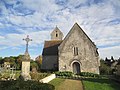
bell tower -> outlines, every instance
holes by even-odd
[[[52,31],[51,36],[51,40],[62,40],[63,36],[63,33],[59,30],[60,29],[56,26],[54,30]]]

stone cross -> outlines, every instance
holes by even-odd
[[[33,40],[29,38],[29,35],[26,36],[28,37],[24,39],[22,39],[26,41],[26,49],[25,54],[22,61],[22,70],[21,77],[25,80],[31,80],[31,77],[29,73],[30,73],[30,56],[28,52],[28,43]]]
[[[26,41],[26,49],[25,53],[28,53],[28,43],[33,40],[29,38],[29,35],[26,36],[28,37],[24,39],[22,39]]]

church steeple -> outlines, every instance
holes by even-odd
[[[52,31],[51,36],[51,40],[62,40],[63,36],[63,33],[59,30],[60,29],[56,26],[54,30]]]

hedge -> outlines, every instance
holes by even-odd
[[[31,79],[34,80],[39,81],[39,80],[44,78],[50,75],[50,73],[30,73]]]
[[[92,73],[88,72],[82,72],[81,71],[80,76],[89,77],[99,77],[99,75],[97,74]]]
[[[64,71],[66,72],[55,72],[56,76],[63,76],[68,77],[72,77],[73,73],[68,71]]]
[[[55,87],[52,85],[38,82],[34,81],[27,81],[17,80],[15,81],[0,81],[0,90],[55,90]]]

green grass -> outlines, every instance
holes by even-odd
[[[81,81],[77,80],[67,79],[63,79],[57,78],[53,80],[48,84],[53,84],[51,85],[55,86],[55,90],[83,90]]]
[[[62,83],[66,80],[65,79],[57,78],[53,80],[48,83],[51,84],[55,86],[56,87],[57,87]]]
[[[93,78],[89,79],[85,79],[84,78],[83,83],[85,90],[120,90],[120,86],[117,82],[107,79],[96,79]]]
[[[30,73],[32,79],[37,80],[35,81],[39,81],[41,79],[45,78],[45,77],[50,75],[50,73],[32,73],[34,74]],[[6,79],[10,78],[10,76],[11,72],[4,72],[6,73],[2,73],[2,76],[0,73],[0,80],[2,78],[6,78]],[[18,79],[21,73],[21,70],[17,70],[15,71],[14,72],[16,80],[17,79]]]
[[[0,79],[3,78],[10,78],[10,76],[11,72],[4,72],[4,74],[3,72],[1,76],[0,74]],[[18,77],[19,79],[20,73],[21,71],[16,71],[14,72],[16,80]]]
[[[15,74],[15,77],[16,79],[19,78],[21,71],[19,70],[17,70]]]
[[[30,73],[31,79],[38,81],[41,79],[42,79],[50,75],[52,73],[31,73],[33,72]]]

